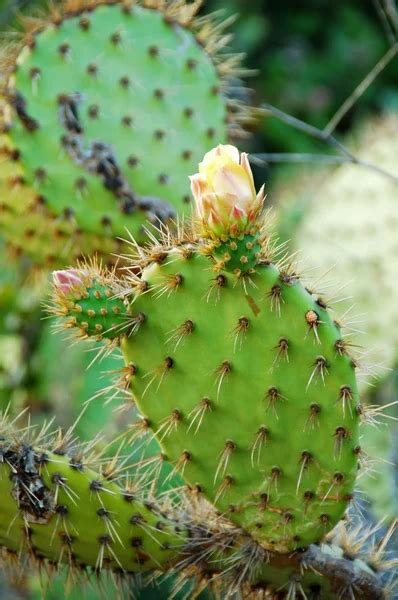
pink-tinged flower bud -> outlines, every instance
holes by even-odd
[[[263,186],[257,195],[247,153],[242,153],[240,157],[237,147],[229,145],[220,145],[205,155],[204,159],[199,165],[199,173],[190,177],[191,183],[191,188],[195,201],[197,214],[203,226],[204,232],[212,236],[220,236],[231,233],[238,234],[244,231],[258,216],[262,209],[265,197]]]
[[[53,282],[56,289],[61,292],[65,294],[75,289],[84,285],[82,278],[82,272],[75,269],[66,269],[68,270],[53,271]]]

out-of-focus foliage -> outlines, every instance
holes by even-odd
[[[271,103],[288,113],[309,122],[318,127],[324,127],[328,121],[346,98],[388,49],[389,45],[385,31],[376,11],[374,3],[361,0],[349,0],[345,2],[332,2],[328,0],[260,0],[252,3],[242,0],[205,0],[205,11],[225,9],[226,14],[240,14],[233,28],[237,35],[232,43],[235,50],[247,53],[246,65],[259,71],[250,83],[255,90],[255,101]],[[347,131],[354,120],[371,112],[398,107],[398,61],[394,61],[387,68],[365,94],[362,99],[341,123],[340,130]],[[262,151],[287,151],[300,152],[312,151],[320,146],[312,139],[270,118],[264,121],[255,144],[256,149]]]
[[[384,383],[375,390],[371,399],[375,405],[388,406],[384,411],[387,416],[378,419],[377,427],[370,425],[366,427],[362,442],[363,449],[370,457],[377,456],[378,460],[376,464],[369,469],[359,481],[359,485],[369,499],[371,510],[377,519],[387,524],[398,517],[398,405],[394,404],[398,398],[398,370],[394,369]]]

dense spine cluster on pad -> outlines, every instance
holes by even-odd
[[[56,434],[49,445],[48,440],[41,445],[29,442],[23,434],[16,435],[2,426],[1,455],[1,489],[0,544],[15,552],[25,545],[36,559],[47,559],[77,566],[85,566],[99,571],[103,568],[129,573],[166,569],[186,541],[187,531],[171,518],[162,515],[162,510],[146,500],[144,494],[126,486],[122,488],[111,481],[115,475],[112,461],[95,470],[87,464],[81,449],[67,444]]]
[[[31,255],[35,262],[65,265],[72,259],[97,252],[108,256],[120,247],[119,236],[125,237],[127,227],[137,239],[145,239],[143,228],[148,220],[166,222],[189,209],[190,200],[187,177],[204,152],[217,140],[223,141],[231,134],[238,134],[247,111],[228,93],[228,81],[239,74],[239,62],[236,56],[218,56],[231,37],[223,34],[223,25],[206,18],[195,18],[201,2],[162,1],[69,1],[60,8],[53,8],[47,19],[27,20],[27,34],[15,49],[7,48],[2,61],[3,80],[2,85],[0,156],[0,186],[1,192],[0,229],[14,250]]]
[[[350,355],[339,325],[331,316],[325,301],[304,287],[288,260],[275,261],[275,245],[266,234],[263,217],[259,213],[264,198],[261,192],[254,201],[255,209],[244,226],[243,211],[235,210],[238,220],[228,231],[222,231],[223,204],[206,212],[205,184],[202,180],[199,192],[204,204],[199,210],[203,223],[184,224],[175,237],[167,230],[163,230],[163,240],[138,251],[130,273],[120,280],[114,275],[113,287],[129,304],[129,322],[124,332],[114,332],[114,341],[120,341],[127,365],[134,399],[174,470],[184,478],[192,493],[207,498],[220,513],[245,530],[266,549],[285,553],[318,541],[341,519],[351,499],[360,456],[359,427],[362,410],[359,400],[355,373],[358,362]],[[75,271],[70,295],[56,282],[54,312],[71,318],[72,312],[68,307],[78,290],[87,296],[85,316],[92,305],[93,326],[98,323],[98,299],[92,297],[92,290],[100,290],[103,298],[107,286],[100,287],[104,276],[91,272],[88,288],[84,272]],[[242,159],[242,167],[231,166],[231,175],[227,177],[225,164],[220,171],[228,186],[232,177],[247,177],[248,168]],[[77,322],[76,326],[86,335],[91,326]],[[214,155],[216,161],[231,159]],[[111,301],[120,302],[114,293]]]

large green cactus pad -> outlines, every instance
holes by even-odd
[[[116,237],[126,237],[126,227],[141,241],[144,235],[142,228],[147,220],[167,220],[185,212],[190,204],[188,176],[202,155],[217,141],[225,141],[230,125],[236,127],[241,118],[229,112],[226,84],[235,60],[220,62],[215,53],[227,41],[209,21],[196,22],[193,17],[200,4],[168,3],[159,1],[137,3],[115,2],[94,2],[86,12],[87,3],[75,2],[72,9],[66,5],[64,13],[40,24],[19,52],[4,92],[7,98],[6,121],[8,157],[0,172],[3,208],[0,215],[0,222],[9,242],[42,259],[59,257],[58,264],[66,264],[68,257],[95,250],[108,252],[101,240],[112,239],[111,251],[117,248]],[[29,238],[26,246],[18,240]],[[49,238],[45,249],[42,237]],[[63,256],[56,246],[61,245]]]
[[[133,310],[146,316],[137,334],[126,339],[123,344],[126,360],[135,365],[132,387],[134,397],[169,458],[190,484],[201,490],[217,507],[268,547],[284,551],[316,541],[341,518],[353,488],[357,464],[358,424],[358,397],[353,362],[343,349],[341,333],[327,311],[297,280],[271,265],[260,265],[245,289],[231,274],[221,273],[215,278],[208,258],[197,254],[185,259],[178,250],[172,252],[163,264],[154,264],[145,269],[142,276],[148,284],[148,292],[134,300]],[[172,286],[178,275],[180,284]]]
[[[169,251],[160,262],[153,262],[144,268],[139,286],[143,293],[134,296],[130,309],[131,324],[140,323],[126,335],[119,335],[130,375],[133,396],[168,458],[194,491],[205,495],[222,513],[248,531],[267,548],[285,552],[320,539],[342,516],[352,493],[359,455],[358,432],[360,409],[355,376],[356,362],[348,355],[338,323],[334,322],[324,304],[303,287],[298,278],[270,263],[259,264],[245,286],[233,273],[213,271],[209,258],[188,244]],[[98,301],[96,297],[90,301],[97,306],[93,324],[98,322]]]

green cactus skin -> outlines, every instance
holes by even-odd
[[[1,164],[0,185],[2,192],[1,228],[11,244],[42,261],[65,265],[70,259],[98,251],[108,255],[121,248],[117,237],[126,237],[126,226],[140,242],[145,238],[143,227],[148,220],[167,220],[188,211],[190,199],[187,176],[215,140],[225,141],[231,131],[237,132],[244,119],[242,106],[227,97],[227,80],[238,73],[236,56],[220,60],[217,53],[230,37],[219,34],[223,27],[208,20],[194,19],[200,3],[169,2],[144,0],[140,2],[70,2],[36,26],[17,54],[5,62],[5,72],[10,74],[4,90],[7,102],[3,109],[3,153],[6,162]]]
[[[177,566],[182,582],[192,587],[192,597],[207,587],[218,597],[234,597],[238,592],[253,600],[260,594],[273,594],[280,598],[291,598],[293,593],[306,594],[306,598],[352,598],[354,591],[359,591],[363,600],[381,600],[385,597],[381,574],[384,570],[378,546],[372,547],[376,556],[379,552],[378,564],[361,552],[361,544],[344,526],[329,537],[327,544],[312,546],[304,552],[283,556],[266,552],[245,534],[196,505],[196,517],[192,506],[182,504],[179,514],[175,508],[171,517],[153,502],[147,502],[131,489],[123,489],[110,480],[117,473],[103,468],[101,473],[87,466],[73,446],[68,449],[59,436],[54,437],[44,445],[27,439],[26,434],[13,430],[3,421],[1,428],[0,504],[0,543],[6,551],[2,557],[14,567],[22,558],[21,553],[27,551],[34,563],[44,567],[49,576],[66,564],[72,572],[83,574],[93,569],[98,576],[108,571],[125,578],[130,574],[171,570]],[[370,535],[364,532],[362,546]]]
[[[198,256],[186,259],[170,252],[170,265],[152,265],[143,272],[143,277],[154,292],[137,299],[133,308],[149,317],[138,333],[122,342],[126,361],[137,366],[131,387],[139,408],[149,420],[166,454],[192,486],[197,486],[216,506],[268,548],[286,552],[318,540],[341,518],[353,488],[357,466],[355,451],[358,441],[357,395],[354,370],[349,357],[339,355],[335,348],[341,339],[340,332],[328,314],[294,278],[289,279],[273,266],[260,267],[253,278],[255,288],[246,294],[242,286],[234,287],[233,277],[222,274],[226,286],[219,290],[220,301],[204,299],[214,283],[207,258]],[[159,302],[155,291],[176,274],[181,274],[183,282],[179,288]],[[308,315],[319,315],[318,344],[308,322]],[[280,315],[272,306],[272,290],[279,285],[281,302]],[[344,385],[349,390],[352,406],[344,408],[340,393]],[[187,322],[193,322],[193,331],[184,335],[183,329]],[[182,343],[176,347],[179,336],[183,335]]]
[[[130,309],[133,324],[139,315],[145,316],[132,336],[122,336],[122,348],[127,364],[131,365],[131,386],[134,399],[168,458],[192,488],[210,500],[220,512],[247,531],[266,548],[285,553],[319,540],[341,518],[351,497],[358,464],[358,430],[360,409],[355,374],[356,365],[344,347],[339,326],[333,321],[326,307],[302,286],[297,276],[279,268],[263,257],[248,280],[221,267],[215,272],[211,260],[212,244],[198,240],[178,244],[157,262],[148,259]]]
[[[51,452],[24,442],[19,443],[11,438],[1,439],[1,494],[0,543],[11,550],[18,551],[25,545],[30,549],[34,556],[77,565],[84,565],[100,570],[105,565],[109,568],[133,573],[159,569],[164,570],[185,542],[186,533],[151,507],[132,493],[122,489],[104,476],[83,464],[78,454],[67,456],[59,448]]]
[[[56,217],[43,203],[43,198],[27,185],[23,173],[23,166],[18,162],[15,146],[7,135],[0,135],[0,192],[1,196],[0,213],[0,227],[4,237],[8,244],[9,255],[17,258],[22,255],[27,255],[35,258],[35,263],[39,266],[53,266],[57,264],[65,264],[84,255],[90,255],[95,248],[97,255],[105,254],[109,261],[109,254],[121,247],[113,241],[103,236],[91,234],[87,232],[83,235],[81,230],[77,228],[73,219]]]

